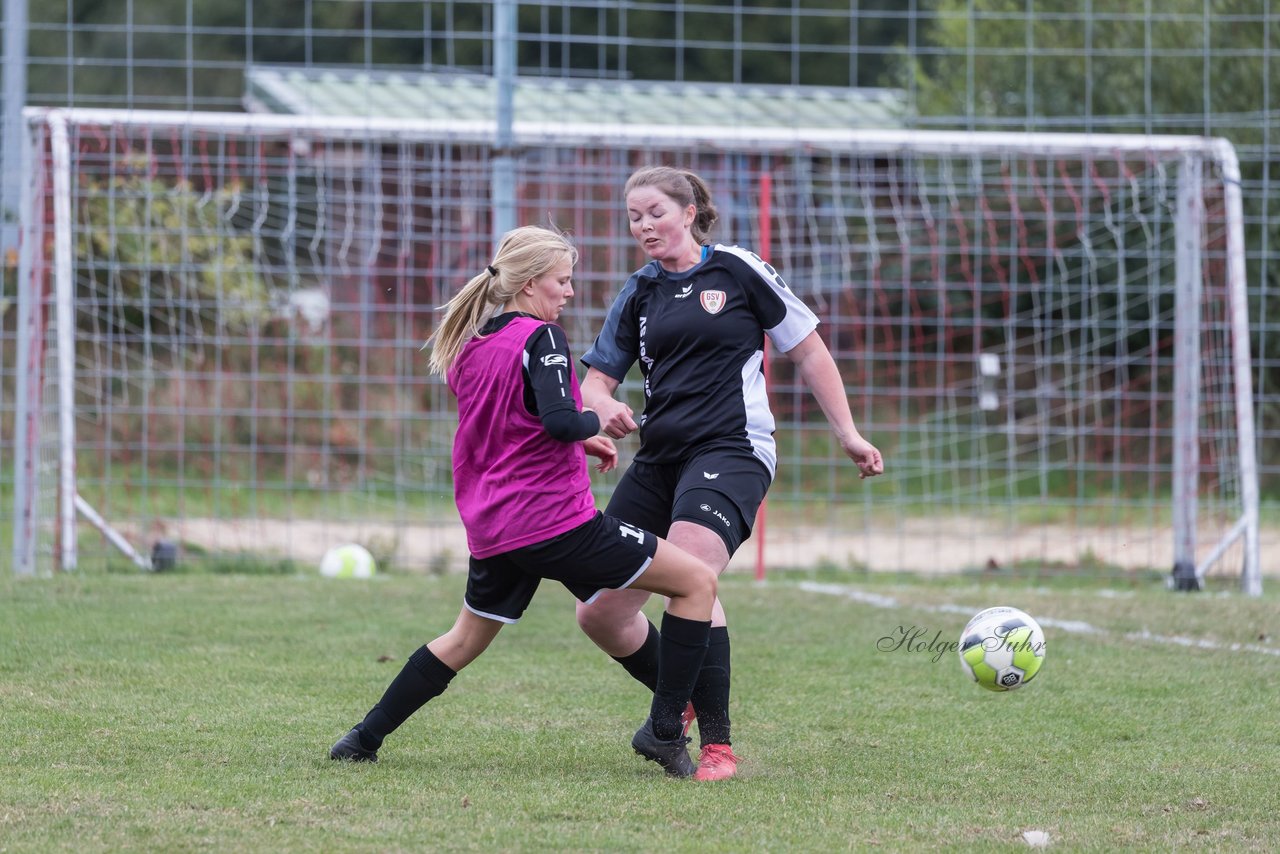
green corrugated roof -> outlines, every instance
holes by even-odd
[[[906,100],[898,89],[806,87],[686,83],[656,81],[518,77],[515,84],[514,105],[517,120],[585,124],[602,123],[628,125],[697,125],[729,127],[836,129],[885,128],[902,127]],[[494,121],[496,111],[495,80],[490,76],[448,72],[397,72],[259,65],[248,68],[245,104],[251,111],[284,114],[448,121]]]

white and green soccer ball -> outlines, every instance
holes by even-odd
[[[344,544],[332,548],[325,553],[320,564],[320,574],[325,577],[338,578],[370,578],[376,573],[376,562],[367,549],[357,544]]]
[[[1007,691],[1019,688],[1031,681],[1038,673],[1043,665],[1045,653],[1045,639],[1042,629],[1031,616],[1015,608],[1002,606],[985,609],[969,620],[960,637],[959,654],[964,671],[981,686],[992,691]]]

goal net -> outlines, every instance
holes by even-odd
[[[822,413],[784,354],[769,358],[780,466],[766,515],[736,563],[944,572],[1129,574],[1157,570],[1190,587],[1221,576],[1260,590],[1249,336],[1238,174],[1230,145],[1203,138],[540,125],[517,122],[516,207],[519,221],[567,229],[583,254],[565,324],[576,354],[585,351],[624,278],[644,261],[628,232],[620,188],[636,164],[663,161],[692,168],[709,182],[721,211],[715,239],[752,248],[770,261],[817,313],[862,430],[886,455],[886,476],[861,483],[832,440]],[[327,545],[359,540],[391,565],[430,570],[459,563],[466,555],[450,493],[453,411],[444,385],[428,376],[420,349],[448,296],[487,262],[491,245],[493,126],[217,114],[31,110],[20,290],[13,558],[19,573],[128,561],[147,568],[157,544],[174,545],[185,560],[315,561]],[[640,385],[631,378],[621,389],[638,410]],[[614,481],[595,480],[602,501]],[[620,442],[625,464],[635,440]]]

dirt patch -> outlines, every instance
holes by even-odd
[[[933,519],[903,519],[890,526],[840,530],[832,526],[773,526],[747,542],[730,563],[730,571],[752,572],[762,558],[765,568],[809,568],[828,567],[933,573],[947,573],[976,568],[1012,568],[1036,566],[1077,569],[1081,572],[1168,570],[1173,566],[1173,534],[1168,528],[1049,525],[1003,526],[972,517],[946,517]],[[211,552],[259,554],[315,563],[329,547],[346,542],[359,542],[403,572],[465,571],[468,552],[462,527],[456,517],[419,525],[361,522],[255,519],[183,519],[159,524],[152,529],[151,537],[163,537]],[[1280,575],[1280,530],[1263,530],[1259,538],[1264,575]],[[1202,532],[1198,549],[1201,559],[1211,550],[1222,532]],[[1239,566],[1239,545],[1229,548],[1220,571]]]

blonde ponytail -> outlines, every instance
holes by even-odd
[[[493,260],[483,271],[474,277],[443,307],[445,314],[439,326],[427,343],[432,347],[428,368],[433,374],[444,375],[468,341],[479,335],[480,330],[495,311],[510,302],[525,284],[551,271],[568,255],[572,264],[576,264],[578,256],[577,250],[562,233],[537,226],[526,226],[512,230],[502,237]]]

